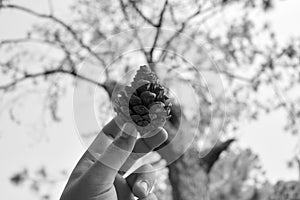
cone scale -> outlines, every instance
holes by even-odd
[[[141,135],[143,135],[151,131],[155,130],[159,127],[163,127],[166,121],[170,116],[171,103],[169,99],[166,94],[166,89],[160,85],[156,75],[152,72],[148,66],[143,65],[139,69],[136,74],[130,86],[126,86],[123,90],[119,92],[116,99],[114,103],[114,108],[117,114],[121,118],[123,122],[129,122],[134,124]]]

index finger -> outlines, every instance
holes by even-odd
[[[144,156],[148,153],[152,151],[156,148],[158,147],[166,141],[168,137],[168,135],[165,129],[161,128],[160,128],[156,131],[157,133],[150,137],[144,138],[139,138],[136,142],[132,152],[122,167],[120,171],[121,174],[128,171],[140,158]]]
[[[135,143],[136,139],[137,132],[134,125],[128,123],[124,125],[122,133],[116,140],[114,140],[112,144],[110,144],[103,154],[101,154],[99,158],[95,163],[89,170],[89,173],[94,175],[99,180],[107,181],[111,181],[113,182],[117,173],[128,157],[132,151]]]
[[[99,157],[106,149],[112,142],[112,141],[120,135],[121,131],[120,127],[121,122],[119,118],[117,117],[115,117],[108,123],[104,126],[102,130],[96,137],[92,143],[89,147],[87,151],[89,151],[97,160]],[[118,119],[120,122],[117,122]]]
[[[158,128],[158,130],[155,130],[156,134],[150,137],[143,138],[139,138],[134,148],[133,152],[136,153],[148,153],[160,145],[167,140],[168,136],[168,135],[165,129],[161,128]],[[120,120],[117,115],[117,117],[113,118],[103,129],[102,132],[107,136],[111,138],[116,138],[121,131],[118,124],[120,124],[119,122]],[[95,143],[97,143],[96,140]]]
[[[90,146],[87,151],[88,151],[92,154],[95,159],[98,159],[99,157],[106,149],[112,142],[112,141],[120,135],[121,131],[120,127],[119,127],[121,123],[121,119],[117,116],[116,117],[112,119],[109,123],[104,126],[102,130],[97,136]],[[156,129],[156,134],[150,137],[146,138],[139,138],[136,143],[133,150],[133,158],[130,158],[131,162],[126,162],[126,164],[131,163],[128,165],[131,165],[138,159],[160,145],[167,140],[168,136],[167,132],[162,128],[158,128],[158,132]]]
[[[120,125],[123,125],[122,120],[118,117],[120,116],[117,116],[115,117],[107,124],[103,127],[102,131],[105,135],[114,139],[115,138],[120,134],[121,130]]]

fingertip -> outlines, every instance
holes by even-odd
[[[149,147],[149,150],[152,150],[158,147],[162,144],[168,139],[168,135],[167,131],[163,128],[160,128],[158,132],[158,133],[151,137],[143,138],[142,138],[144,143]]]
[[[139,198],[138,200],[158,200],[158,199],[154,193],[150,193],[149,195],[143,198]]]
[[[163,143],[164,142],[168,139],[168,135],[167,131],[163,128],[160,128],[160,139]]]
[[[142,166],[138,169],[131,175],[126,179],[129,185],[131,186],[133,194],[140,199],[147,197],[151,192],[151,191],[154,186],[156,178],[156,174],[157,173],[153,172],[153,167],[149,164],[147,164]]]
[[[137,132],[135,127],[131,123],[127,123],[123,126],[121,135],[112,143],[123,150],[130,152],[133,150],[136,140],[137,136]]]
[[[124,124],[122,133],[121,137],[125,137],[128,138],[126,137],[131,136],[135,138],[137,137],[137,131],[135,126],[131,123],[128,122]]]
[[[150,191],[150,184],[145,180],[141,180],[137,182],[136,182],[133,187],[132,189],[134,194],[139,198],[144,198],[148,196]]]

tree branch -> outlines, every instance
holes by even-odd
[[[156,26],[158,25],[153,22],[141,12],[141,9],[140,11],[135,2],[136,1],[130,0],[129,2],[131,3],[133,7],[136,11],[146,22],[155,27],[158,27]]]
[[[43,14],[22,6],[10,4],[6,4],[1,6],[1,9],[13,9],[21,11],[31,15],[45,19],[51,20],[57,23],[66,29],[72,36],[80,45],[81,47],[85,49],[91,54],[105,67],[106,65],[105,61],[98,55],[87,45],[81,39],[73,28],[60,19],[50,14]]]
[[[142,41],[139,35],[138,34],[136,27],[130,22],[128,14],[126,11],[126,6],[123,1],[124,0],[119,0],[122,12],[126,21],[127,22],[129,27],[134,31],[135,37],[137,40],[142,52],[143,52],[144,55],[147,61],[148,61],[148,54],[145,49],[143,45]]]
[[[157,27],[156,32],[156,34],[151,48],[149,54],[149,63],[152,63],[153,61],[153,53],[157,43],[160,33],[164,17],[164,16],[166,9],[166,8],[168,4],[168,0],[165,0],[165,2],[159,17],[159,20],[156,27]]]
[[[74,62],[71,57],[71,53],[63,42],[61,41],[60,36],[59,34],[55,34],[55,38],[58,43],[60,47],[64,52],[66,57],[65,59],[68,61],[69,61],[71,67],[72,73],[76,73],[77,71],[76,66]],[[63,66],[62,64],[61,66]]]
[[[48,45],[52,47],[59,48],[57,49],[61,50],[59,46],[59,44],[58,46],[55,42],[48,40],[44,39],[34,38],[25,37],[23,38],[19,38],[11,39],[1,40],[0,42],[0,46],[5,45],[12,44],[29,43],[36,43],[44,45]]]
[[[103,87],[104,89],[104,85],[98,82],[81,75],[75,72],[62,69],[60,67],[55,69],[49,70],[47,70],[43,72],[35,73],[31,74],[27,74],[22,77],[15,80],[10,83],[0,86],[0,90],[4,90],[5,91],[25,81],[29,79],[32,79],[40,77],[46,77],[51,75],[60,74],[64,74],[69,75],[75,78],[78,78],[89,83],[94,84],[97,86]]]
[[[225,75],[231,78],[236,79],[242,81],[246,83],[250,83],[251,84],[253,83],[252,79],[249,79],[243,76],[238,75],[225,70],[209,70],[211,71],[215,71],[216,73],[220,73]]]
[[[178,35],[182,33],[186,27],[189,22],[200,14],[203,14],[212,10],[216,8],[213,6],[201,11],[201,5],[200,5],[197,11],[196,11],[185,19],[181,24],[179,29],[167,40],[163,46],[163,49],[168,49],[173,40],[178,37]],[[160,56],[159,60],[163,61],[166,53],[166,51],[163,51]]]
[[[209,173],[211,169],[215,163],[219,158],[219,157],[223,151],[227,150],[231,143],[235,141],[235,139],[230,139],[217,145],[213,147],[213,148],[207,155],[200,159],[200,164],[204,167],[206,172]]]

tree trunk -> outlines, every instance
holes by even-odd
[[[177,160],[168,166],[169,172],[169,180],[172,187],[173,200],[205,200],[209,199],[208,192],[208,178],[207,174],[203,168],[199,164],[199,156],[197,152],[192,149],[187,151],[186,153]]]
[[[169,180],[172,187],[172,192],[173,200],[209,200],[209,179],[208,177],[210,170],[218,159],[220,154],[227,149],[234,140],[230,139],[224,142],[220,142],[214,146],[214,147],[207,155],[200,159],[200,153],[196,143],[191,144],[189,148],[173,162],[169,160],[172,156],[182,152],[178,149],[183,149],[186,144],[184,140],[192,135],[189,134],[189,127],[187,122],[183,122],[182,126],[186,126],[183,129],[178,131],[178,129],[167,125],[166,128],[169,134],[172,144],[166,144],[164,147],[168,149],[163,151],[158,151],[163,158],[167,160],[168,164],[169,174]],[[178,138],[174,139],[174,134],[176,134]],[[184,135],[179,133],[184,130]]]

